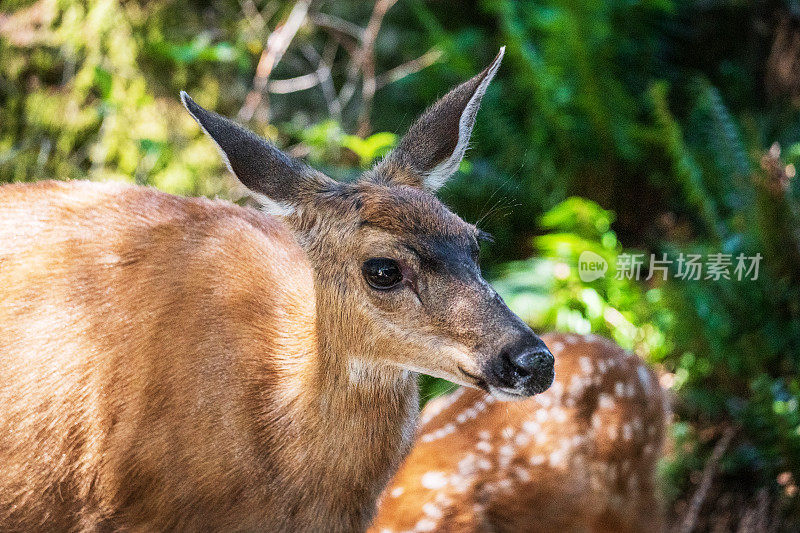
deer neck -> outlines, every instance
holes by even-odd
[[[346,323],[347,311],[318,302],[316,321],[316,353],[301,358],[302,369],[291,374],[302,377],[296,388],[299,392],[290,403],[292,407],[290,434],[297,436],[288,447],[297,464],[302,464],[309,483],[317,487],[314,501],[310,502],[318,516],[331,520],[346,520],[340,525],[344,530],[364,528],[371,518],[377,498],[410,449],[418,411],[418,395],[415,375],[396,367],[366,363],[376,360],[376,346],[369,342],[367,333],[353,330]]]
[[[346,310],[325,306],[330,311],[317,312],[317,356],[314,370],[310,373],[309,400],[316,413],[327,421],[333,421],[336,427],[343,428],[342,422],[346,421],[354,426],[344,429],[355,448],[362,450],[361,454],[382,451],[370,448],[382,447],[389,443],[410,441],[418,409],[416,378],[412,373],[394,366],[374,362],[381,360],[381,348],[370,341],[370,335],[347,323],[350,314]]]

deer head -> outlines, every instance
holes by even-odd
[[[229,168],[270,213],[283,219],[307,254],[314,271],[319,342],[329,348],[325,353],[336,354],[331,364],[348,365],[355,380],[363,370],[390,366],[436,376],[469,386],[483,388],[504,399],[514,399],[545,391],[554,379],[554,359],[547,347],[520,318],[514,315],[481,275],[478,263],[479,241],[485,235],[473,225],[463,221],[437,199],[434,192],[456,171],[464,155],[481,100],[502,59],[502,49],[491,65],[478,75],[452,90],[421,116],[393,152],[354,183],[340,183],[277,150],[275,146],[229,120],[202,108],[183,92],[181,96],[185,106],[219,148]]]

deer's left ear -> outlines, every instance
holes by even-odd
[[[396,148],[374,169],[371,179],[388,183],[423,187],[433,191],[438,190],[457,169],[465,154],[481,100],[500,65],[506,47],[502,47],[493,62],[481,73],[450,91],[430,108],[415,122]]]
[[[181,92],[181,100],[189,112],[216,144],[228,167],[237,177],[257,198],[271,214],[282,216],[291,215],[299,208],[312,203],[316,194],[324,189],[332,189],[337,185],[332,179],[283,153],[277,147],[232,121],[201,107],[184,92]]]

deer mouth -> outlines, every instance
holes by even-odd
[[[488,391],[495,397],[500,400],[505,401],[519,401],[524,400],[530,397],[529,395],[521,393],[511,389],[503,387],[489,386]]]
[[[471,381],[474,386],[483,390],[487,392],[491,392],[490,388],[485,380],[475,375],[468,372],[459,365],[458,366],[459,371]]]

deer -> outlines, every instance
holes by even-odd
[[[379,494],[409,450],[419,409],[416,374],[425,372],[514,401],[545,391],[554,379],[554,358],[544,342],[513,312],[483,278],[478,263],[480,230],[451,212],[435,195],[463,159],[480,103],[502,60],[504,50],[478,75],[451,90],[421,116],[388,155],[354,181],[339,182],[289,156],[264,139],[180,94],[184,106],[217,146],[228,168],[264,207],[263,211],[220,200],[178,197],[130,184],[51,181],[4,185],[0,190],[0,527],[5,531],[363,531],[369,526]]]
[[[496,397],[475,389],[459,388],[428,403],[421,415],[416,444],[379,499],[379,510],[369,533],[436,532],[607,532],[624,533],[664,531],[663,505],[657,489],[656,472],[669,414],[669,399],[654,373],[640,358],[598,335],[546,334],[541,337],[555,356],[556,381],[545,393],[519,402],[498,402]]]

